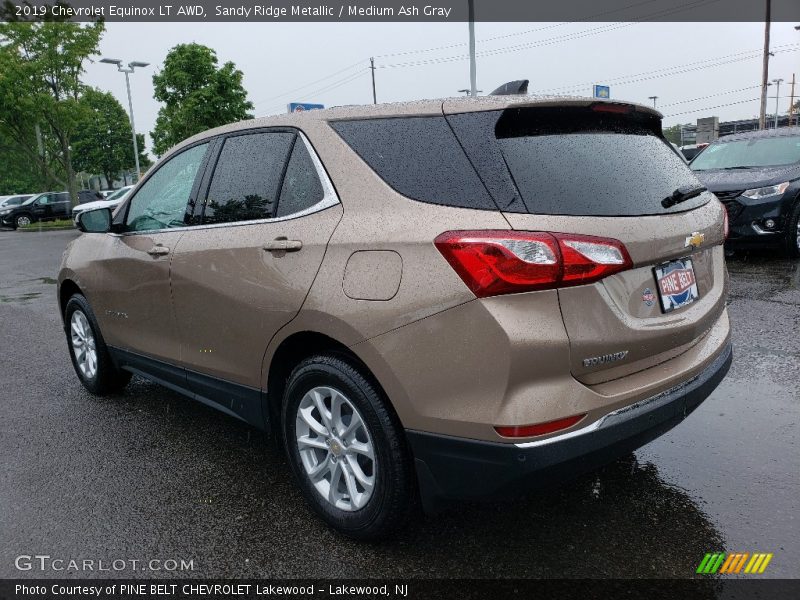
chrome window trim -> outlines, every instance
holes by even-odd
[[[151,234],[179,231],[199,230],[283,222],[306,216],[324,210],[341,203],[333,185],[323,165],[311,143],[302,131],[297,130],[297,134],[304,144],[310,156],[324,193],[322,199],[315,204],[301,211],[280,217],[269,218],[253,220],[235,221],[223,223],[194,225],[190,226],[137,231],[109,234],[118,237],[147,234]],[[269,132],[259,131],[250,135]]]

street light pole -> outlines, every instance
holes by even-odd
[[[476,63],[476,58],[475,54],[476,50],[475,45],[475,23],[474,0],[468,0],[469,35],[470,78],[470,96],[473,97],[477,96]]]
[[[781,81],[782,83],[784,79],[778,78],[773,80],[773,83],[776,83],[777,87],[776,92],[776,103],[774,123],[774,128],[776,129],[778,128],[779,108],[779,100],[780,96],[779,94]]]
[[[126,87],[129,104],[129,114],[132,134],[136,173],[137,173],[137,181],[141,178],[141,174],[138,151],[138,144],[136,136],[136,132],[129,76],[134,71],[136,67],[147,67],[149,63],[134,61],[128,63],[127,67],[122,67],[122,61],[118,59],[103,58],[100,62],[108,64],[112,64],[116,65],[119,71],[125,74]],[[113,182],[107,182],[110,187]]]
[[[647,98],[653,101],[653,107],[655,110],[656,106],[656,101],[658,97],[659,96],[651,96]]]

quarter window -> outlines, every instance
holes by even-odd
[[[170,159],[153,174],[142,186],[131,200],[126,219],[126,228],[131,231],[154,230],[186,226],[186,210],[197,173],[202,163],[208,144],[201,144],[184,151]]]
[[[218,160],[209,189],[204,215],[203,223],[227,223],[271,218],[275,217],[282,176],[295,137],[295,133],[272,132],[234,136],[226,139]]]
[[[298,136],[294,145],[285,176],[280,195],[277,212],[278,217],[288,216],[305,210],[321,201],[324,196],[324,191],[316,171],[315,166],[303,140]]]
[[[454,207],[496,210],[497,208],[465,154],[459,142],[444,117],[407,117],[371,119],[333,122],[332,127],[357,154],[387,183],[399,193],[412,199],[424,202]]]

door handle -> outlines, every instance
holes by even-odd
[[[302,247],[302,242],[298,240],[289,240],[285,238],[279,238],[267,243],[262,246],[263,250],[270,252],[292,252],[299,251]]]
[[[163,256],[170,254],[170,249],[164,246],[158,244],[153,246],[150,250],[147,251],[148,254],[154,257]]]

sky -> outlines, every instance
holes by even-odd
[[[109,65],[96,62],[102,57],[151,63],[131,76],[136,129],[146,134],[148,146],[160,103],[153,98],[152,75],[160,70],[169,49],[177,44],[195,42],[214,48],[221,64],[231,60],[244,74],[243,83],[258,116],[285,112],[288,101],[317,102],[327,106],[372,103],[369,57],[375,57],[377,98],[380,103],[459,95],[458,90],[469,87],[468,26],[462,23],[109,23],[100,45],[100,55],[86,67],[85,83],[112,92],[127,110],[124,76]],[[656,107],[665,115],[664,126],[694,122],[700,117],[717,116],[723,121],[758,115],[764,26],[760,23],[583,23],[476,23],[478,89],[487,93],[506,81],[528,78],[530,93],[591,95],[593,83],[611,85],[611,98],[651,104],[650,96],[657,96]],[[792,73],[798,77],[795,95],[800,95],[800,31],[794,30],[795,23],[772,23],[770,79],[782,78],[779,103],[781,113],[788,109]],[[775,113],[775,86],[770,87],[767,113]]]

